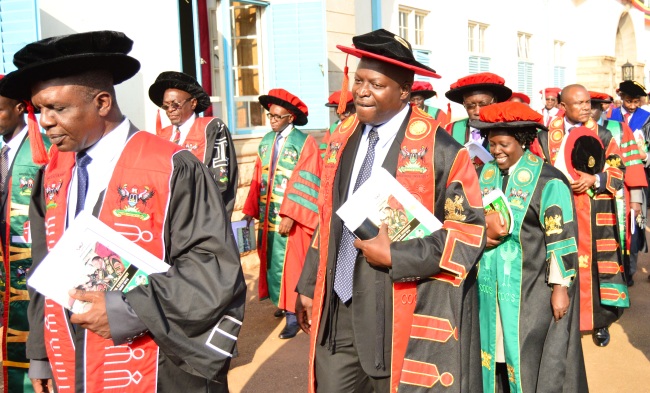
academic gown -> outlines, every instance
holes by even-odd
[[[409,360],[409,365],[422,364],[425,369],[421,375],[432,387],[404,382],[407,366],[400,367],[402,378],[392,381],[394,392],[399,383],[399,392],[481,392],[477,293],[475,265],[485,244],[485,235],[473,236],[461,229],[451,230],[444,228],[424,238],[391,243],[392,269],[373,268],[359,252],[355,265],[351,309],[354,342],[359,355],[359,361],[366,374],[375,377],[391,376],[391,350],[393,343],[402,342],[406,347],[405,358]],[[483,228],[485,224],[476,175],[466,151],[441,128],[436,128],[435,146],[428,146],[433,155],[427,155],[426,160],[434,160],[435,184],[421,184],[419,192],[433,192],[435,196],[434,215],[443,223],[453,226],[458,220],[460,225]],[[336,296],[333,286],[337,254],[343,228],[342,220],[333,212],[330,222],[319,221],[319,227],[330,226],[329,243],[320,245],[329,249],[327,261],[320,261],[319,249],[320,236],[314,235],[297,289],[298,293],[313,298],[316,290],[325,294],[319,305],[314,302],[312,320],[312,344],[328,346],[332,297]],[[393,319],[393,287],[404,281],[417,281],[417,297],[400,301],[415,302],[414,314],[425,319],[431,318],[440,323],[441,334],[449,339],[438,341],[418,338],[408,327]],[[354,161],[360,141],[364,125],[360,124],[350,137],[340,157],[331,197],[331,211],[335,212],[346,200]],[[394,176],[398,167],[399,153],[409,120],[417,114],[412,110],[399,130],[382,166]],[[432,278],[436,274],[444,274],[443,261],[462,265],[467,274],[454,284]],[[445,327],[453,329],[453,339],[445,335]],[[313,372],[314,352],[312,347],[310,366]],[[385,363],[378,366],[377,360],[382,358]],[[439,378],[431,378],[431,374],[439,373]],[[431,364],[436,364],[436,370],[430,369]],[[398,325],[398,331],[393,330],[394,323]],[[409,377],[417,378],[411,370]]]
[[[148,285],[135,288],[123,295],[147,329],[159,348],[157,392],[225,392],[228,388],[224,385],[230,362],[230,357],[207,356],[213,351],[206,347],[206,339],[226,310],[240,321],[243,320],[246,288],[237,248],[219,190],[205,166],[188,151],[181,151],[173,156],[173,170],[170,181],[171,189],[170,199],[164,231],[165,261],[171,267],[166,274],[150,274]],[[33,242],[33,259],[35,269],[47,254],[45,231],[45,196],[41,169],[35,183],[30,213]],[[30,288],[31,301],[29,311],[31,330],[27,346],[27,358],[47,360],[44,338],[44,296]],[[76,349],[77,357],[76,380],[83,381],[83,368],[79,359],[84,343],[83,329],[76,326]],[[102,199],[101,195],[92,214],[98,216]]]
[[[499,246],[485,250],[479,264],[478,276],[482,367],[484,378],[484,392],[495,392],[496,330],[497,302],[501,318],[506,361],[511,392],[584,392],[588,391],[579,326],[579,288],[576,275],[578,266],[577,239],[578,230],[570,187],[562,172],[526,151],[510,175],[505,194],[514,213],[513,233],[505,238]],[[552,285],[547,281],[550,263],[555,263],[565,278],[576,277],[568,289],[570,303],[568,312],[559,322],[555,323],[551,305]],[[503,179],[496,164],[492,162],[483,167],[480,177],[483,195],[495,188],[501,189]]]
[[[323,161],[314,138],[303,133],[294,127],[279,148],[276,169],[271,174],[270,165],[274,147],[275,132],[268,133],[261,142],[248,196],[243,208],[243,213],[260,220],[258,235],[258,253],[260,260],[260,271],[258,288],[260,300],[270,298],[273,303],[282,309],[294,312],[297,295],[295,290],[303,265],[311,237],[317,224],[318,208],[316,204],[320,182],[319,176]],[[288,236],[278,234],[277,229],[283,217],[293,218],[294,223]]]
[[[583,125],[590,129],[600,138],[605,150],[604,158],[607,162],[601,180],[601,190],[592,198],[586,193],[574,194],[578,226],[580,233],[578,247],[580,286],[580,330],[585,331],[607,327],[620,318],[625,308],[629,307],[629,299],[622,268],[623,264],[616,212],[615,193],[623,187],[623,177],[626,169],[621,158],[620,150],[610,131],[590,119]],[[545,161],[555,166],[557,156],[564,153],[554,141],[561,141],[564,137],[564,117],[556,117],[551,123],[550,131],[540,131],[537,136]]]
[[[231,134],[227,126],[221,119],[214,117],[196,117],[184,144],[186,149],[190,150],[196,157],[206,165],[221,190],[223,200],[226,207],[227,216],[231,217],[234,208],[238,182],[238,173],[237,156]],[[164,139],[169,140],[173,131],[173,125],[162,129],[159,135]],[[205,148],[203,154],[199,154],[195,144],[191,140],[196,138],[196,142],[203,144]]]

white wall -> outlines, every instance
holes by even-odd
[[[116,87],[119,104],[124,114],[139,128],[155,131],[156,106],[148,99],[148,89],[160,72],[170,70],[181,70],[178,8],[176,0],[115,0],[102,2],[83,0],[40,0],[41,36],[44,38],[59,35],[98,30],[114,30],[123,32],[134,41],[133,48],[130,55],[141,62],[141,68],[137,75]]]
[[[624,12],[629,12],[634,24],[638,54],[637,61],[648,64],[650,57],[650,29],[645,27],[643,14],[635,9],[615,1],[589,0],[500,0],[496,2],[473,0],[440,3],[422,0],[389,0],[383,2],[383,24],[389,31],[398,32],[398,9],[403,6],[429,11],[425,24],[427,35],[425,48],[433,51],[431,66],[441,75],[441,79],[432,81],[435,90],[439,93],[437,105],[442,108],[446,107],[447,101],[444,95],[451,83],[468,74],[467,24],[469,20],[488,24],[487,43],[487,56],[491,57],[490,71],[504,77],[507,86],[517,92],[517,31],[531,34],[531,57],[534,67],[532,107],[544,105],[538,91],[553,84],[553,44],[555,40],[564,41],[565,83],[570,84],[576,81],[577,58],[585,56],[615,56],[616,31],[620,17]],[[454,117],[464,116],[464,109],[459,104],[451,104]],[[646,67],[645,78],[647,84],[650,67]]]

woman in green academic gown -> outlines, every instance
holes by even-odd
[[[538,128],[543,129],[542,116],[524,104],[513,102],[504,102],[481,109],[480,119],[470,122],[489,140],[490,152],[495,158],[481,169],[479,179],[483,196],[502,189],[512,212],[511,232],[499,227],[504,221],[497,217],[495,221],[486,218],[488,236],[486,249],[479,263],[479,312],[483,382],[484,392],[587,392],[587,385],[579,329],[579,316],[576,269],[578,264],[577,245],[577,228],[571,190],[563,174],[529,151],[530,144],[535,140]]]

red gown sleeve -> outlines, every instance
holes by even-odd
[[[262,164],[259,155],[256,160],[254,172],[252,178],[249,192],[242,211],[245,214],[255,218],[259,220],[259,208],[260,192],[261,172],[261,168]]]
[[[290,218],[300,225],[308,229],[312,234],[318,222],[318,210],[317,203],[320,184],[320,173],[323,161],[321,157],[317,144],[313,137],[308,136],[292,175],[288,182],[280,212],[280,216]]]

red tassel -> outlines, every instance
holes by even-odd
[[[160,136],[161,134],[162,128],[162,124],[161,119],[160,110],[157,110],[156,123],[156,135]]]
[[[448,120],[448,124],[452,122],[452,112],[450,103],[448,101],[447,110],[448,108],[447,114]]]
[[[349,91],[349,82],[348,71],[349,69],[347,64],[349,55],[346,55],[346,61],[345,66],[343,72],[343,78],[341,92],[339,99],[338,107],[336,112],[339,114],[342,114],[346,112],[347,103],[350,92]]]
[[[48,153],[43,142],[42,135],[34,112],[34,108],[31,102],[26,102],[26,104],[28,115],[28,135],[30,142],[30,147],[31,149],[33,162],[38,165],[46,165],[49,161]]]

